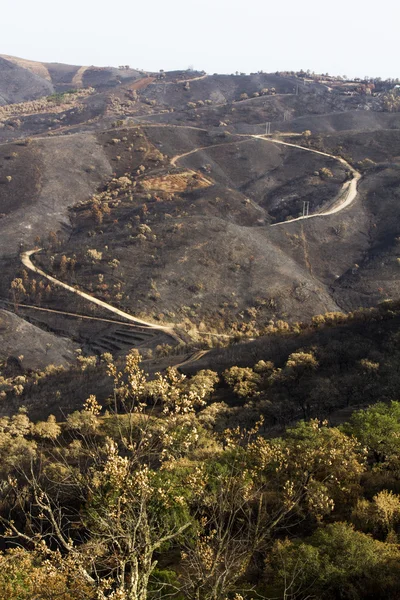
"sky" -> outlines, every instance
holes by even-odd
[[[78,65],[115,66],[124,65],[155,71],[193,68],[211,73],[223,73],[310,69],[318,73],[364,77],[400,77],[398,30],[400,7],[398,0],[296,0],[151,0],[69,0],[63,3],[52,0],[0,0],[0,16],[1,22],[0,53],[45,62],[60,62]]]

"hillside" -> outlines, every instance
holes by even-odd
[[[395,297],[398,278],[396,248],[398,233],[391,216],[397,207],[398,121],[396,113],[384,111],[388,84],[382,83],[369,96],[364,85],[304,78],[301,73],[210,75],[200,72],[144,73],[126,67],[101,69],[35,62],[4,56],[1,64],[11,72],[22,93],[0,108],[1,135],[0,162],[1,296],[6,301],[12,300],[11,281],[21,276],[25,284],[17,303],[33,307],[20,309],[39,326],[69,335],[89,352],[109,351],[123,355],[132,343],[148,353],[159,347],[218,345],[243,336],[251,339],[267,330],[272,320],[303,321],[326,311],[346,311]],[[65,313],[113,320],[112,307],[151,323],[176,328],[176,338],[153,331],[147,339],[141,331],[125,336],[118,325],[76,321]],[[112,309],[102,308],[23,268],[17,253],[40,244],[45,250],[32,258],[45,272],[108,303]],[[346,191],[358,168],[362,177],[356,194],[347,207]],[[295,221],[304,211],[325,216]],[[273,137],[262,135],[268,121]]]
[[[13,61],[8,60],[7,57],[0,56],[0,105],[16,103],[35,99],[42,96],[49,95],[54,92],[54,88],[51,82],[43,74],[40,70],[34,71],[24,68]]]
[[[204,420],[208,414],[217,429],[239,426],[250,429],[262,415],[264,422],[264,430],[272,435],[301,419],[317,418],[336,425],[348,419],[353,411],[377,402],[387,402],[396,398],[400,375],[398,365],[399,353],[400,311],[398,302],[385,302],[373,309],[361,309],[348,314],[333,312],[315,316],[312,321],[290,325],[280,320],[261,336],[256,339],[232,343],[227,347],[210,349],[191,362],[190,355],[168,356],[144,355],[141,367],[154,379],[156,372],[179,363],[179,371],[195,382],[197,378],[206,385],[210,372],[216,373],[212,392],[204,409]],[[93,393],[101,404],[106,407],[112,392],[112,383],[107,376],[103,358],[93,355],[82,359],[73,359],[70,367],[64,362],[64,369],[50,370],[37,385],[35,371],[40,371],[26,355],[22,362],[24,368],[34,370],[27,376],[24,390],[18,396],[10,389],[2,410],[3,414],[10,415],[20,405],[26,406],[33,419],[46,419],[51,413],[59,416],[80,408],[89,394]],[[52,339],[47,340],[46,352],[52,353],[57,347]],[[129,329],[120,324],[118,330],[122,338],[129,336]],[[60,392],[61,404],[53,394],[55,387]],[[99,322],[97,326],[104,332],[108,324]],[[99,335],[92,324],[91,331],[94,336]],[[59,345],[59,352],[66,351],[66,347]],[[118,366],[124,362],[120,357]]]
[[[58,93],[68,90],[88,87],[103,88],[112,87],[124,81],[131,81],[141,76],[138,70],[122,67],[117,68],[111,67],[77,66],[58,63],[50,63],[33,61],[6,55],[0,55],[0,63],[2,67],[1,76],[1,83],[4,94],[13,94],[2,96],[6,103],[15,103],[33,99],[56,92]]]

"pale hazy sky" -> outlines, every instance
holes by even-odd
[[[8,54],[40,61],[103,66],[126,64],[149,70],[185,69],[189,66],[212,73],[244,72],[309,69],[313,71],[352,76],[400,77],[399,42],[400,0],[275,0],[107,0],[71,0],[64,2],[53,0],[0,0],[1,35],[0,40],[0,54]]]

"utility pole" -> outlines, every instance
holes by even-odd
[[[299,94],[299,86],[297,83],[296,88],[296,96],[300,95]]]
[[[286,121],[290,120],[291,115],[290,111],[284,111],[284,121]]]
[[[271,133],[271,122],[267,122],[266,125],[266,135],[270,135]]]
[[[303,212],[302,216],[304,217],[308,217],[309,215],[309,206],[310,202],[308,201],[303,201]]]

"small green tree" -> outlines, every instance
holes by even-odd
[[[302,599],[315,597],[330,600],[340,598],[344,600],[359,600],[367,598],[397,598],[400,591],[400,585],[396,574],[400,566],[400,553],[397,546],[380,542],[365,534],[355,531],[352,526],[345,523],[334,523],[318,531],[304,542],[277,541],[267,563],[267,572],[275,584],[274,591],[281,595],[277,597]]]
[[[259,385],[262,379],[260,375],[256,373],[250,368],[247,368],[234,366],[224,372],[223,375],[224,379],[228,385],[232,387],[233,390],[238,396],[243,398],[257,394]]]
[[[364,446],[368,449],[370,460],[377,463],[385,463],[389,466],[398,464],[398,459],[400,452],[400,402],[394,401],[388,404],[380,402],[364,410],[356,411],[352,416],[349,422],[342,426],[343,431],[349,435],[355,436],[360,442]]]

